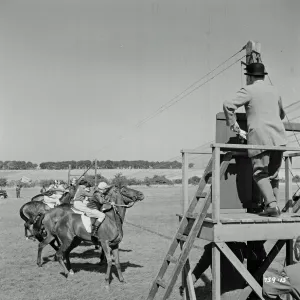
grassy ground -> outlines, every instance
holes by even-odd
[[[23,222],[19,216],[19,208],[33,196],[38,193],[38,189],[23,189],[21,193],[22,199],[16,199],[14,190],[8,189],[9,199],[0,199],[0,247],[0,300],[7,300],[54,300],[118,299],[145,299],[154,278],[170,245],[170,240],[141,229],[145,227],[166,236],[172,237],[176,231],[178,224],[178,220],[175,214],[181,212],[181,187],[169,187],[150,188],[142,187],[138,188],[145,194],[145,200],[127,211],[126,217],[127,223],[124,224],[124,238],[120,246],[120,256],[122,269],[126,284],[118,282],[114,266],[110,293],[104,287],[105,267],[98,265],[98,254],[92,245],[79,246],[71,253],[71,261],[76,274],[68,279],[61,274],[62,270],[58,262],[52,261],[54,252],[52,248],[46,247],[43,253],[44,263],[42,269],[36,266],[37,242],[25,241]],[[209,287],[205,285],[204,281],[199,280],[196,286],[197,299],[207,300],[211,298]],[[190,260],[193,268],[202,253],[198,248],[194,248],[191,253]],[[272,267],[276,269],[282,266],[284,259],[284,251],[282,251]],[[181,299],[178,292],[179,285],[178,281],[170,299]],[[205,242],[197,239],[196,246],[202,246]],[[207,278],[211,279],[211,273],[209,269],[206,273]],[[266,248],[270,249],[273,243],[269,242]],[[191,193],[196,187],[190,187]]]

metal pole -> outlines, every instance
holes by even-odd
[[[68,176],[68,187],[70,184],[70,176],[71,170],[71,166],[69,163]]]
[[[182,177],[183,197],[182,210],[182,214],[184,215],[189,206],[188,191],[188,153],[183,152],[182,155]],[[183,293],[182,300],[187,300],[188,298],[187,275],[188,277],[187,270],[187,264],[186,264],[182,271],[182,287],[184,288]]]
[[[95,188],[97,185],[97,159],[95,159]]]
[[[183,194],[183,198],[182,213],[184,214],[188,208],[189,204],[188,193],[188,153],[182,153],[182,178]]]

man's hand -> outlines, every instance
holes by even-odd
[[[247,133],[243,130],[241,128],[238,134],[245,140],[247,140]]]
[[[241,130],[239,125],[236,121],[234,124],[230,126],[230,129],[234,132],[238,134],[240,131]]]
[[[230,129],[238,135],[245,140],[247,140],[247,134],[244,130],[240,129],[240,127],[238,123],[236,121],[234,124],[230,126]]]

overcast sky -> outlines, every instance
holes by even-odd
[[[214,139],[215,131],[215,114],[222,110],[222,101],[233,96],[242,85],[240,63],[236,64],[214,79],[140,127],[134,125],[146,118],[171,99],[242,48],[250,40],[259,41],[262,46],[262,58],[273,82],[280,90],[285,106],[300,99],[299,71],[300,35],[300,0],[281,1],[271,0],[257,1],[233,0],[180,0],[114,0],[80,0],[0,0],[0,137],[1,141],[0,160],[28,160],[32,162],[87,159],[114,160],[167,160],[180,154],[181,148],[194,148]],[[300,114],[300,104],[288,114],[291,118]],[[243,52],[227,63],[231,63],[244,54]]]

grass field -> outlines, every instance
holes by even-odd
[[[54,250],[47,246],[43,252],[44,264],[40,269],[36,264],[37,242],[25,241],[23,222],[19,215],[19,208],[33,196],[38,193],[38,188],[22,189],[21,193],[22,199],[16,199],[14,189],[8,189],[9,199],[0,199],[0,237],[1,241],[0,248],[0,300],[54,300],[119,299],[145,299],[151,284],[159,269],[171,241],[161,236],[173,237],[178,225],[178,220],[175,214],[181,212],[181,187],[175,186],[173,187],[142,187],[138,188],[145,194],[145,199],[127,211],[124,227],[124,238],[120,246],[120,257],[122,270],[126,283],[122,284],[117,279],[114,265],[110,292],[104,289],[105,267],[98,265],[99,260],[97,252],[92,245],[79,246],[71,253],[71,260],[75,275],[67,279],[61,274],[62,270],[58,262],[53,261]],[[197,299],[206,300],[211,299],[209,286],[205,285],[204,281],[199,280],[196,285]],[[195,248],[191,251],[190,260],[193,268],[202,252],[199,248]],[[276,261],[271,267],[277,270],[284,262],[284,251],[282,251]],[[178,281],[170,299],[181,300],[178,290],[180,282]],[[198,239],[195,244],[200,247],[204,245],[204,241]],[[206,273],[207,278],[211,279],[211,273],[209,269]],[[145,230],[145,228],[163,235],[157,235]],[[274,242],[268,242],[267,249],[271,247]],[[190,187],[191,196],[195,187]],[[283,187],[281,193],[283,199]]]
[[[163,175],[167,178],[171,180],[175,179],[182,178],[182,169],[99,169],[96,174],[100,174],[109,180],[114,178],[117,173],[121,173],[125,176],[129,178],[134,178],[142,180],[146,177],[150,177],[151,178],[155,175]],[[8,179],[8,181],[13,180],[18,180],[22,178],[22,176],[28,177],[35,181],[36,180],[47,179],[51,179],[68,180],[68,170],[0,170],[0,178],[4,177]],[[196,176],[201,177],[203,173],[204,169],[193,168],[188,171],[188,177]],[[73,175],[79,176],[83,174],[86,170],[72,170],[71,173]],[[279,173],[279,178],[284,178],[285,170],[282,168]],[[293,175],[300,175],[300,169],[293,169]],[[86,173],[90,175],[95,175],[95,170],[90,170]]]
[[[182,169],[138,169],[102,169],[96,171],[103,176],[108,179],[113,179],[117,173],[121,173],[129,178],[143,179],[148,176],[148,177],[152,177],[155,175],[165,175],[169,179],[176,179],[182,177]],[[48,179],[52,179],[67,180],[68,176],[68,170],[0,170],[0,177],[4,177],[10,180],[19,180],[23,176],[29,177],[33,180]],[[203,169],[189,169],[189,177],[196,175],[200,177],[203,173]],[[73,175],[82,175],[85,170],[72,170],[71,173]],[[87,174],[91,175],[95,174],[95,170],[89,170]]]

